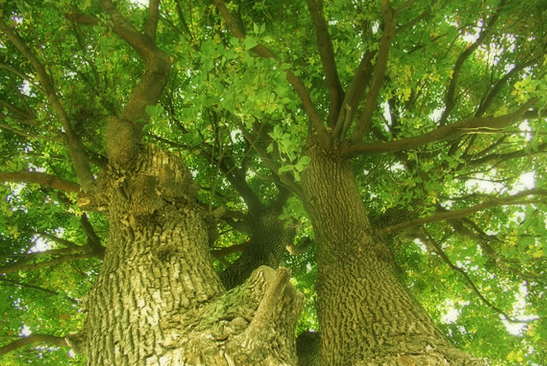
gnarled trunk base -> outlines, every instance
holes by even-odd
[[[153,148],[142,148],[131,172],[112,169],[106,179],[104,195],[108,204],[110,224],[110,237],[98,283],[91,293],[88,302],[89,312],[86,325],[88,365],[222,365],[266,363],[272,365],[296,364],[294,330],[304,299],[288,281],[288,271],[262,267],[241,287],[226,293],[211,263],[205,215],[195,200],[195,192],[190,173],[177,157]]]

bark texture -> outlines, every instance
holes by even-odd
[[[205,213],[194,200],[195,189],[190,173],[177,157],[154,148],[141,146],[131,170],[110,167],[106,175],[103,196],[107,200],[110,225],[110,237],[98,283],[89,296],[88,315],[85,335],[89,365],[224,365],[265,363],[271,365],[296,364],[294,330],[304,298],[288,282],[288,272],[281,269],[277,271],[264,267],[260,268],[245,285],[231,293],[226,292],[211,263]]]
[[[133,365],[158,363],[158,355],[163,352],[164,335],[159,322],[174,310],[189,309],[211,300],[223,292],[223,288],[210,264],[207,232],[201,212],[193,197],[193,186],[190,173],[175,157],[159,151],[145,150],[137,157],[134,171],[130,173],[112,168],[107,177],[106,194],[109,200],[110,235],[103,266],[98,282],[89,299],[88,333],[89,365]]]
[[[397,279],[394,259],[381,237],[375,234],[368,218],[352,173],[349,161],[332,154],[325,153],[316,147],[310,147],[308,152],[312,160],[309,168],[303,176],[303,185],[307,207],[311,217],[316,237],[318,272],[317,284],[318,300],[318,311],[321,333],[321,352],[322,364],[331,366],[340,365],[469,365],[482,364],[452,346],[437,329],[425,311],[409,294],[403,284]]]

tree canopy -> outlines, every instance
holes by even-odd
[[[541,365],[547,358],[546,290],[547,120],[544,113],[547,100],[547,6],[543,1],[481,0],[268,1],[264,0],[148,1],[0,0],[0,191],[0,363],[7,365],[85,365],[87,355],[69,341],[85,327],[89,293],[96,284],[113,237],[108,205],[101,195],[103,177],[117,176],[122,187],[125,172],[133,168],[135,146],[151,146],[175,156],[186,164],[193,180],[182,188],[195,195],[208,227],[209,249],[224,289],[239,287],[259,265],[288,267],[292,285],[306,297],[294,336],[322,331],[316,305],[323,294],[315,287],[321,253],[318,243],[328,242],[321,230],[321,199],[313,195],[315,150],[349,168],[375,237],[385,241],[398,278],[454,346],[493,365]],[[141,203],[159,195],[183,201],[170,185],[171,171],[160,171],[156,189],[135,180]],[[341,211],[339,219],[351,221],[358,210]]]

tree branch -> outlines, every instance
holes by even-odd
[[[53,175],[39,172],[23,171],[18,173],[6,172],[0,172],[0,181],[5,181],[17,183],[35,183],[42,186],[62,190],[68,192],[81,194],[80,186],[76,183]]]
[[[23,137],[27,139],[34,139],[53,142],[59,143],[63,144],[64,142],[61,138],[57,138],[52,136],[43,136],[29,133],[21,131],[15,128],[3,123],[0,123],[0,128],[5,129],[3,130],[9,131],[15,134]],[[0,118],[5,118],[6,116],[2,113],[0,113]]]
[[[336,124],[333,131],[333,135],[335,143],[343,140],[345,137],[354,117],[357,107],[363,96],[367,86],[369,85],[374,65],[372,61],[377,52],[378,51],[366,51],[363,55],[345,95],[343,103],[343,108],[340,110]]]
[[[9,285],[9,286],[16,287],[18,286],[27,288],[40,291],[53,296],[57,296],[62,295],[71,302],[77,305],[81,304],[80,303],[79,301],[65,294],[42,287],[35,285],[14,281],[4,278],[0,278],[0,282],[2,282]]]
[[[105,250],[101,243],[101,239],[96,233],[88,218],[87,214],[84,213],[80,219],[80,223],[87,237],[87,241],[86,245],[92,248],[94,252],[98,255],[99,258],[103,258]]]
[[[234,245],[228,247],[217,249],[211,251],[211,255],[216,258],[221,258],[229,255],[235,253],[243,251],[249,246],[249,242],[245,242],[245,243]]]
[[[256,142],[256,138],[254,138],[241,122],[238,122],[240,128],[244,136],[249,142],[258,154],[265,166],[269,168],[272,173],[276,175],[279,179],[280,183],[284,185],[298,196],[302,198],[303,194],[301,187],[286,173],[279,174],[279,170],[280,166],[276,163],[274,159],[270,158],[269,154],[260,147]]]
[[[73,129],[69,118],[58,97],[52,82],[42,63],[20,38],[4,21],[0,19],[0,30],[4,32],[10,40],[24,57],[28,60],[35,70],[42,85],[44,92],[56,113],[63,128],[65,133],[65,141],[72,161],[79,180],[84,191],[90,191],[95,184],[95,179],[91,171],[82,145]]]
[[[322,1],[312,0],[308,0],[308,6],[314,28],[316,33],[318,48],[322,63],[323,68],[326,78],[330,101],[327,122],[328,126],[334,127],[341,105],[344,94],[340,81],[337,69],[332,42],[331,38],[328,31],[328,26],[323,14]]]
[[[68,248],[76,248],[80,247],[80,246],[71,241],[61,238],[58,237],[54,235],[43,232],[35,232],[35,234],[51,240]],[[38,253],[42,253],[44,252],[40,252]]]
[[[306,252],[314,243],[310,238],[306,238],[303,243],[298,246],[297,246],[293,243],[290,244],[286,246],[287,251],[293,256],[300,255]]]
[[[437,253],[446,264],[453,270],[459,273],[465,280],[469,286],[481,300],[485,304],[497,313],[501,315],[508,321],[514,323],[525,323],[531,321],[523,321],[514,319],[502,310],[493,304],[487,299],[482,294],[468,275],[463,269],[453,264],[448,257],[444,252],[439,244],[434,240],[430,234],[425,231],[425,235],[421,238],[432,244],[435,249]]]
[[[170,65],[169,57],[157,47],[153,39],[146,34],[142,34],[129,22],[120,14],[110,0],[101,0],[103,7],[113,23],[113,31],[119,36],[139,54],[145,63],[146,69],[140,81],[132,93],[121,115],[121,119],[127,121],[134,123],[141,119],[147,120],[148,116],[145,111],[147,106],[156,104],[163,91],[169,77]],[[155,28],[157,25],[157,19],[148,22],[150,28]],[[152,3],[158,3],[158,1],[152,1]]]
[[[374,74],[371,88],[366,98],[364,110],[354,131],[351,139],[355,141],[360,141],[369,127],[373,112],[376,106],[379,92],[383,83],[391,46],[391,42],[394,32],[396,23],[395,20],[395,12],[391,7],[388,0],[382,0],[382,9],[384,20],[384,28],[374,69]]]
[[[153,42],[155,42],[157,29],[159,18],[159,5],[161,0],[149,0],[148,15],[146,22],[145,29],[145,34],[150,37]]]
[[[499,17],[501,8],[502,8],[506,0],[501,0],[496,13],[492,16],[485,29],[481,33],[477,40],[463,52],[458,58],[454,66],[450,83],[448,87],[445,99],[445,105],[446,107],[440,119],[439,124],[444,125],[453,108],[455,103],[454,100],[455,91],[458,80],[459,74],[464,63],[470,56],[486,39],[491,33],[494,25]]]
[[[100,20],[97,17],[80,13],[73,11],[69,11],[65,16],[68,20],[85,25],[91,26],[95,26],[99,24]]]
[[[541,189],[533,189],[529,190],[526,190],[512,196],[505,197],[493,198],[488,201],[464,209],[442,212],[427,217],[410,220],[399,224],[386,227],[381,230],[387,234],[411,227],[452,219],[455,219],[465,217],[477,212],[490,208],[505,205],[521,205],[545,202],[547,199],[524,200],[522,199],[531,196],[547,196],[547,190]]]
[[[7,102],[3,100],[0,100],[0,106],[5,107],[9,111],[21,117],[16,119],[20,122],[26,125],[38,126],[39,122],[37,121],[33,112],[25,110]]]
[[[329,148],[331,143],[331,138],[324,125],[321,117],[315,108],[308,92],[302,80],[295,75],[292,71],[288,70],[286,73],[286,77],[289,83],[293,88],[299,97],[310,122],[318,136],[318,140],[323,148]],[[227,8],[223,0],[213,0],[229,29],[236,38],[242,39],[246,36],[239,27]],[[250,50],[262,58],[271,58],[281,62],[277,56],[269,49],[262,44],[258,44]]]
[[[78,259],[93,258],[99,258],[99,254],[95,252],[89,252],[75,254],[67,255],[43,262],[31,264],[19,264],[17,263],[5,266],[0,268],[0,274],[7,274],[20,271],[35,270],[43,268],[60,264],[69,261]]]
[[[476,166],[491,162],[495,162],[495,165],[505,161],[513,159],[547,152],[547,143],[539,144],[537,151],[527,151],[524,149],[511,152],[507,153],[495,153],[479,158],[473,159],[473,154],[467,161],[461,165]]]
[[[40,92],[45,95],[47,95],[46,91],[39,85],[29,76],[18,70],[8,65],[7,65],[0,63],[0,68],[11,72],[17,75],[27,82],[33,86]]]
[[[507,73],[499,80],[496,83],[493,88],[489,90],[486,96],[480,105],[478,109],[475,114],[475,117],[482,117],[482,116],[490,106],[494,99],[499,93],[508,80],[523,69],[531,63],[523,63],[516,66]]]
[[[343,147],[342,154],[348,156],[353,156],[359,154],[378,153],[393,152],[418,148],[426,144],[448,140],[453,140],[467,134],[472,134],[486,132],[494,132],[502,129],[522,119],[529,108],[534,105],[537,99],[531,99],[515,111],[502,116],[494,117],[468,118],[454,124],[440,127],[430,132],[417,137],[413,137],[382,143],[350,143]]]
[[[32,334],[27,337],[19,339],[10,343],[6,346],[0,347],[0,355],[3,355],[7,353],[30,344],[39,343],[47,343],[55,346],[62,347],[69,347],[64,337],[59,337],[50,335],[40,334]]]

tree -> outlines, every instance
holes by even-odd
[[[2,237],[2,321],[4,363],[63,364],[200,364],[447,365],[496,364],[539,364],[545,357],[545,231],[544,144],[546,9],[542,2],[490,1],[321,1],[293,2],[275,1],[191,2],[150,0],[148,5],[110,0],[79,2],[67,1],[0,2],[3,170]],[[509,324],[521,327],[518,336],[509,333]],[[80,355],[68,359],[68,347]]]

